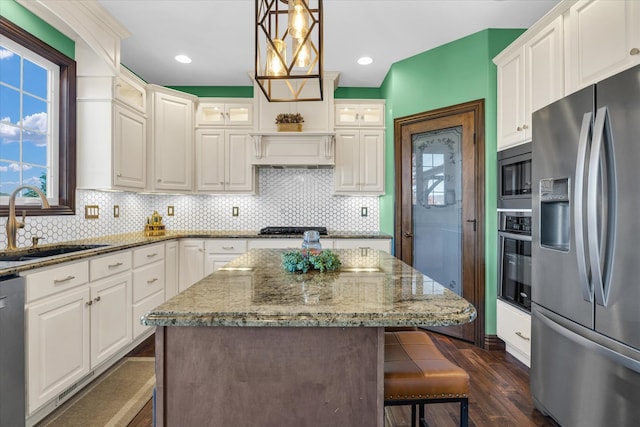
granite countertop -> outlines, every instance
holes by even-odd
[[[144,245],[182,238],[302,238],[302,235],[261,235],[255,230],[176,230],[167,232],[165,236],[146,237],[143,232],[138,232],[92,238],[70,241],[47,245],[40,245],[39,248],[54,248],[67,245],[106,245],[91,249],[27,261],[0,261],[0,276],[19,273],[30,270],[54,265],[66,262],[109,253]],[[327,235],[321,238],[328,239],[332,238],[349,239],[389,239],[393,238],[388,234],[376,232],[342,231],[329,231]],[[14,253],[17,251],[0,251],[0,255]],[[20,248],[19,251],[26,250],[29,248]]]
[[[340,272],[322,273],[315,271],[304,274],[289,273],[281,267],[281,254],[287,250],[273,249],[253,249],[151,311],[143,319],[143,324],[154,326],[221,326],[332,327],[441,326],[464,324],[475,319],[476,311],[472,304],[398,259],[382,251],[370,249],[335,249],[343,264]]]

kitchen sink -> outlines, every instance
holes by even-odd
[[[77,252],[107,246],[103,244],[96,244],[92,245],[61,245],[53,247],[49,247],[35,248],[5,252],[0,252],[0,262],[7,261],[29,261],[59,255]]]

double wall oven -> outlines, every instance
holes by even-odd
[[[531,197],[532,189],[532,147],[530,142],[498,152],[498,210],[499,222],[498,226],[499,244],[498,272],[499,276],[498,297],[504,301],[526,311],[530,311],[531,307],[531,215],[532,201]]]

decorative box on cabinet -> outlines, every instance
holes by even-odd
[[[385,175],[384,146],[384,130],[372,130],[339,130],[336,134],[336,161],[334,171],[334,190],[335,194],[376,195],[384,194]]]
[[[151,99],[151,111],[150,115],[151,123],[150,141],[151,151],[148,157],[148,165],[149,177],[148,182],[149,190],[156,191],[189,192],[193,191],[194,113],[194,103],[198,98],[181,92],[149,84],[148,88]]]
[[[518,359],[528,367],[530,366],[531,344],[531,323],[530,314],[523,311],[499,299],[497,301],[497,336],[505,342],[506,351]]]
[[[621,0],[617,1],[603,0],[580,0],[571,6],[569,13],[568,49],[569,71],[569,92],[573,92],[606,78],[640,63],[640,3],[636,0]]]
[[[229,129],[201,128],[196,130],[196,154],[195,158],[196,170],[196,191],[200,193],[255,193],[256,170],[251,163],[252,152],[251,147],[251,140],[247,130],[239,129]]]
[[[253,98],[247,98],[226,99],[216,98],[199,98],[198,105],[196,111],[196,126],[251,126],[253,123]]]
[[[534,111],[551,103],[564,95],[564,78],[563,17],[558,16],[546,26],[535,31],[526,33],[494,59],[497,66],[498,90],[498,150],[530,141],[532,136],[531,116]]]
[[[341,99],[334,102],[335,108],[335,127],[385,127],[385,100],[349,100]]]

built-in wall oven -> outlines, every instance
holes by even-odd
[[[532,179],[531,171],[532,169],[532,151],[531,142],[529,142],[498,152],[498,208],[505,209],[531,209]]]
[[[498,298],[526,311],[530,311],[531,307],[531,246],[532,242],[531,231],[531,211],[500,211],[499,216],[499,280]]]

